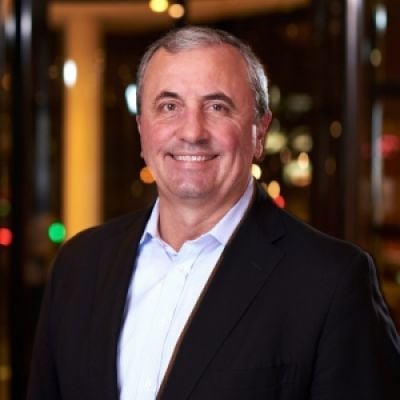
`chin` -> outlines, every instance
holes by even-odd
[[[211,188],[204,185],[184,184],[183,185],[179,185],[174,191],[174,192],[179,198],[184,199],[200,199],[204,198],[212,192]]]

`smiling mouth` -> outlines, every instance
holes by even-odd
[[[177,161],[192,162],[200,162],[209,161],[216,158],[218,156],[216,155],[178,155],[170,154],[170,155],[173,159]]]

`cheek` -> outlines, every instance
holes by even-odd
[[[158,143],[162,140],[162,130],[161,130],[157,128],[159,127],[148,124],[143,124],[142,127],[140,135],[140,139],[142,147],[142,150],[146,152],[152,151],[158,147]]]
[[[140,136],[141,150],[141,157],[145,160],[146,164],[149,164],[153,155],[155,151],[156,145],[154,142],[154,139],[150,132],[145,129],[142,129]]]

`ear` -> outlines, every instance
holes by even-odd
[[[139,134],[141,134],[141,124],[140,115],[137,115],[136,117],[136,121]]]
[[[138,114],[136,117],[136,121],[139,134],[141,137],[141,122],[140,117]],[[140,154],[141,158],[145,158],[143,156],[143,151],[141,148]]]
[[[259,160],[262,158],[264,151],[265,143],[267,135],[267,131],[272,119],[272,114],[268,111],[261,117],[258,120],[255,124],[255,149],[254,156],[255,160]]]

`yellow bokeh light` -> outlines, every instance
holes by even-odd
[[[150,0],[149,2],[149,6],[152,11],[157,13],[161,13],[166,11],[168,8],[169,4],[167,0]]]
[[[297,161],[300,168],[304,170],[308,168],[310,163],[309,157],[307,153],[303,152],[298,156],[298,157]]]
[[[372,50],[370,54],[370,60],[371,64],[375,67],[378,67],[382,62],[382,54],[380,50],[375,48],[375,49]]]
[[[342,126],[340,122],[338,121],[333,121],[330,125],[329,129],[330,131],[331,136],[336,139],[340,137],[342,133]]]
[[[169,7],[168,12],[168,13],[171,18],[178,19],[183,17],[185,13],[185,9],[184,9],[183,5],[179,4],[173,4]]]
[[[270,197],[274,199],[278,198],[280,195],[281,187],[280,189],[280,184],[276,181],[274,180],[269,183],[267,187],[267,191]]]
[[[151,171],[149,167],[146,166],[142,168],[140,172],[140,178],[142,181],[143,182],[147,184],[152,184],[155,180]]]
[[[258,180],[261,178],[262,172],[262,171],[259,165],[255,164],[252,164],[251,171],[253,177]]]
[[[5,73],[1,79],[1,86],[4,91],[10,91],[11,85],[11,75],[7,73]]]

